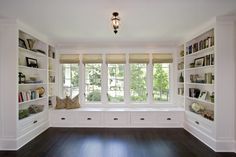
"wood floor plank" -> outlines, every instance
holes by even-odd
[[[126,129],[116,128],[112,129],[104,128],[50,128],[44,132],[33,140],[17,151],[0,151],[0,157],[236,157],[235,153],[216,153],[196,138],[183,129],[153,129],[149,128],[141,129]]]

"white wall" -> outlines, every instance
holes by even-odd
[[[17,88],[18,78],[15,76],[18,76],[17,72],[18,58],[17,52],[18,34],[16,22],[16,21],[9,20],[11,21],[1,21],[0,19],[0,34],[1,38],[0,42],[1,64],[1,84],[0,88],[1,92],[0,91],[1,101],[1,129],[0,127],[2,137],[13,138],[16,136],[17,127],[16,122],[17,124],[17,118],[15,115],[19,114],[18,113],[18,109],[16,105],[18,100]]]
[[[216,125],[216,138],[217,142],[227,150],[233,150],[232,146],[228,146],[224,144],[226,142],[233,143],[235,129],[234,125],[235,121],[235,93],[235,54],[234,43],[235,45],[234,36],[234,23],[231,18],[223,17],[218,17],[216,24],[216,54],[215,58],[216,64],[216,85],[217,83],[216,90],[216,103],[215,107],[216,119],[215,121]]]

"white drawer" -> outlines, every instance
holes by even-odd
[[[44,122],[46,122],[48,118],[48,114],[45,112],[41,112],[43,113],[38,113],[37,115],[33,115],[27,118],[23,119],[19,121],[19,135],[21,136],[32,130],[40,125]]]
[[[77,121],[79,126],[100,126],[101,124],[101,112],[94,112],[91,111],[87,112],[78,112],[77,118],[76,121]]]
[[[184,117],[184,112],[172,111],[159,111],[161,112],[157,112],[157,125],[161,127],[183,127]]]
[[[116,112],[111,111],[107,112],[104,112],[104,118],[103,116],[104,120],[105,126],[118,126],[116,127],[125,126],[129,126],[130,119],[130,115],[129,112]]]
[[[183,122],[184,118],[184,113],[182,112],[177,112],[171,111],[171,112],[169,111],[167,112],[158,112],[157,114],[157,118],[158,122],[164,123],[179,122]]]
[[[186,116],[186,122],[191,125],[203,132],[206,133],[211,136],[213,132],[213,126],[212,122],[209,121],[209,123],[207,119],[203,119],[203,117],[193,116],[189,114],[187,115]]]
[[[134,126],[155,126],[155,113],[153,112],[145,112],[142,111],[138,112],[131,112],[131,125]]]
[[[53,111],[55,112],[51,112],[51,116],[52,126],[55,127],[62,127],[66,126],[69,127],[76,126],[76,117],[77,119],[76,114],[78,112],[74,112],[58,111]]]

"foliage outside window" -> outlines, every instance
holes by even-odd
[[[124,100],[124,64],[108,64],[108,101],[111,102],[123,102]]]
[[[164,102],[169,101],[169,70],[170,64],[166,63],[161,63],[163,64],[154,64],[153,69],[153,96],[154,101],[159,101]]]
[[[131,101],[136,102],[143,102],[147,100],[147,83],[146,78],[147,64],[130,64],[130,76],[131,74],[130,89]]]
[[[63,73],[62,78],[63,76],[63,97],[68,96],[73,97],[77,95],[78,93],[79,95],[79,64],[62,64],[62,69]]]
[[[101,101],[101,64],[85,64],[85,100],[88,102],[96,102]]]

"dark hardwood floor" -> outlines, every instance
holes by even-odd
[[[209,148],[183,129],[117,129],[75,128],[49,128],[49,129],[37,137],[18,151],[0,151],[0,157],[236,157],[235,153],[216,153]]]

